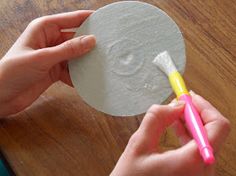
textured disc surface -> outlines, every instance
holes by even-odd
[[[92,34],[96,36],[97,44],[93,50],[84,56],[70,61],[69,66],[70,75],[74,86],[85,102],[94,108],[105,113],[116,116],[130,116],[140,114],[144,112],[153,104],[160,104],[169,97],[172,91],[166,75],[157,68],[152,62],[155,57],[161,52],[168,51],[172,58],[178,70],[183,74],[185,66],[185,49],[183,37],[177,25],[165,12],[154,6],[140,2],[124,1],[108,5],[99,9],[90,16],[80,27],[76,33],[75,37],[88,34]]]

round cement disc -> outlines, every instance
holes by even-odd
[[[171,56],[179,71],[183,73],[185,66],[185,47],[182,35],[177,25],[165,12],[154,6],[140,2],[124,1],[111,4],[99,9],[88,18],[81,26],[76,33],[75,37],[88,34],[92,34],[96,36],[97,41],[97,45],[91,52],[80,58],[70,61],[69,66],[70,75],[74,86],[85,102],[94,108],[105,113],[116,116],[130,116],[140,114],[144,112],[153,104],[160,104],[169,97],[172,92],[170,85],[167,78],[152,62],[155,57],[161,52],[167,50]]]

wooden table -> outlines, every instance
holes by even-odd
[[[138,127],[143,115],[129,118],[110,117],[91,108],[80,99],[75,90],[61,83],[57,83],[51,87],[28,109],[10,118],[0,120],[0,146],[17,175],[28,176],[40,175],[47,176],[69,175],[82,176],[98,176],[109,175],[115,164],[125,147],[129,138]],[[187,55],[187,67],[185,75],[188,86],[206,98],[213,104],[231,121],[232,131],[218,158],[217,175],[222,176],[236,176],[236,77],[236,19],[236,4],[234,0],[194,0],[190,1],[182,0],[145,0],[148,2],[166,11],[177,23],[181,29],[185,38]],[[109,0],[69,0],[65,1],[59,0],[0,0],[0,57],[4,54],[14,42],[30,21],[39,16],[80,9],[96,9],[115,1]],[[166,148],[178,147],[177,140],[169,130],[162,138],[161,145]]]

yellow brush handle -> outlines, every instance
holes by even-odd
[[[189,94],[188,89],[187,91],[186,86],[183,79],[181,75],[178,71],[174,71],[176,72],[172,72],[169,76],[169,80],[174,91],[177,96],[178,99],[181,95],[185,94]]]

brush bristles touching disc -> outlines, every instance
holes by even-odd
[[[175,65],[172,60],[171,57],[167,51],[163,51],[165,52],[162,52],[156,56],[157,57],[153,60],[153,64],[157,65],[167,76],[171,73],[177,71],[177,70],[175,66]]]

